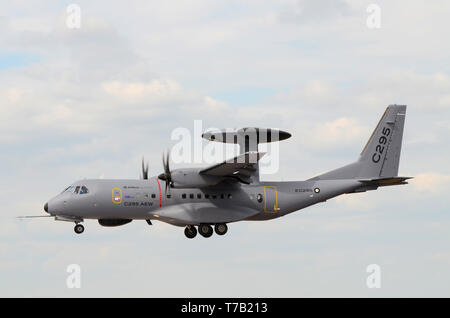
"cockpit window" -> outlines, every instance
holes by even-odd
[[[61,193],[68,193],[81,194],[85,194],[90,192],[86,186],[76,186],[72,185],[63,190]]]
[[[69,193],[73,192],[75,188],[75,186],[70,186],[66,188],[62,193],[68,192]]]
[[[82,186],[80,191],[79,194],[84,194],[88,193],[88,189],[84,186]]]
[[[70,187],[70,186],[66,188],[60,193],[63,193],[67,191]]]

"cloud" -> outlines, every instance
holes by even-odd
[[[350,144],[358,144],[354,141],[358,141],[361,133],[366,133],[368,129],[360,125],[355,119],[351,118],[344,117],[340,117],[333,121],[321,124],[317,124],[316,128],[315,128],[311,137],[313,143],[320,144],[320,147],[325,147],[338,144],[342,147]]]
[[[420,193],[428,193],[441,194],[446,192],[450,185],[450,175],[446,174],[436,173],[420,173],[413,178],[410,182]]]
[[[148,83],[137,82],[125,83],[116,81],[103,83],[102,87],[106,93],[125,101],[132,102],[138,100],[143,100],[154,103],[163,98],[168,98],[178,94],[181,90],[180,85],[174,81],[170,80],[163,80],[155,79]]]
[[[450,78],[446,73],[440,72],[429,74],[421,74],[411,71],[391,71],[386,74],[380,76],[376,78],[370,78],[364,85],[365,92],[362,93],[359,98],[361,104],[370,105],[377,108],[384,100],[411,105],[416,108],[433,109],[437,110],[449,107]]]
[[[351,14],[351,8],[346,1],[340,0],[328,0],[317,2],[319,1],[307,0],[297,0],[295,4],[291,5],[280,13],[280,20],[283,22],[303,24],[312,23],[319,23],[325,21],[329,23],[331,20]]]
[[[337,204],[343,209],[347,211],[360,211],[358,212],[368,211],[372,210],[375,206],[375,205],[374,201],[370,200],[368,196],[363,194],[358,195],[346,194],[347,195],[343,195],[336,198],[336,204]],[[358,219],[355,221],[359,221]]]
[[[204,99],[204,103],[207,109],[209,110],[213,110],[217,112],[223,111],[227,108],[227,104],[214,99],[208,96],[205,96]]]
[[[10,288],[0,290],[1,295],[90,296],[211,296],[211,285],[223,286],[212,296],[372,296],[364,286],[366,265],[376,262],[387,266],[386,282],[391,286],[376,295],[413,296],[430,289],[437,296],[448,295],[448,199],[444,191],[448,188],[449,98],[448,41],[442,41],[448,26],[448,5],[445,1],[425,6],[413,1],[408,3],[386,2],[382,4],[382,29],[375,31],[365,27],[365,4],[351,1],[316,2],[312,1],[234,1],[165,3],[141,2],[125,8],[121,2],[81,2],[82,29],[70,30],[65,27],[65,3],[46,1],[32,8],[13,2],[4,5],[9,17],[0,19],[0,45],[12,56],[32,56],[32,62],[0,70],[0,151],[3,209],[0,225],[1,281]],[[272,179],[300,180],[354,161],[386,107],[390,103],[407,103],[408,108],[400,170],[415,177],[408,186],[384,188],[370,193],[346,195],[269,222],[242,222],[230,224],[228,236],[186,241],[181,229],[158,223],[151,227],[140,221],[115,229],[103,229],[94,221],[87,221],[85,236],[74,237],[72,224],[51,219],[16,222],[15,215],[40,214],[46,200],[75,180],[86,177],[139,178],[141,155],[150,161],[150,175],[162,172],[161,151],[171,145],[170,134],[177,127],[193,128],[193,119],[203,119],[203,127],[234,128],[249,126],[282,128],[294,135],[281,143],[280,170]],[[77,295],[65,288],[66,265],[80,261],[86,281]],[[238,92],[235,97],[250,96],[245,103],[227,103],[219,97],[221,92]],[[212,273],[209,284],[193,286],[191,277]],[[245,88],[258,87],[249,95]],[[410,288],[411,277],[415,277],[414,288]],[[440,278],[429,273],[443,272]]]

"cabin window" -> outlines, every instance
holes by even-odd
[[[80,191],[79,194],[87,194],[88,193],[88,189],[84,186],[82,186]]]
[[[209,199],[210,195],[209,194],[205,194],[205,199]]]
[[[216,199],[217,197],[217,195],[212,195],[212,199]]]
[[[150,196],[153,198],[156,198],[156,195],[154,193]]]
[[[182,194],[182,198],[185,199],[186,199],[186,194],[184,194],[186,193]]]
[[[222,199],[224,199],[224,194],[221,194],[220,197]]]
[[[228,199],[232,199],[232,194],[228,194]]]
[[[194,194],[190,193],[192,194],[189,195],[190,199],[194,199]]]
[[[170,199],[172,197],[170,196],[172,195],[168,194],[165,196]]]

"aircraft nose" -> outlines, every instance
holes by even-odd
[[[45,203],[44,208],[45,212],[49,213],[48,212],[48,203],[49,202]]]

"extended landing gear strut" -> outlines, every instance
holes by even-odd
[[[74,228],[75,233],[80,234],[84,232],[84,226],[80,224],[76,224]]]

